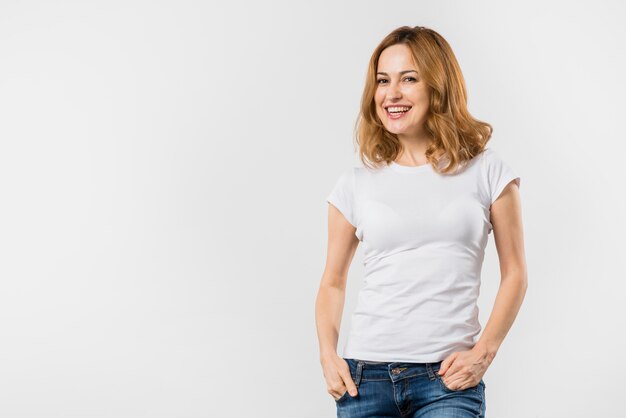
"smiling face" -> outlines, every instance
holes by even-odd
[[[428,87],[421,78],[416,65],[413,60],[409,47],[403,44],[396,44],[384,49],[379,58],[377,72],[377,88],[374,99],[378,116],[387,130],[401,138],[421,137],[425,135],[423,128],[429,109],[429,98]]]

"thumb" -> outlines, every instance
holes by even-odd
[[[358,394],[358,391],[355,384],[350,375],[349,373],[347,376],[343,376],[343,379],[349,394],[354,397]]]
[[[443,361],[438,372],[439,375],[442,375],[446,373],[449,367],[452,363],[456,357],[456,353],[453,353]]]

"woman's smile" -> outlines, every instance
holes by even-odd
[[[397,106],[391,106],[387,108],[385,108],[387,117],[393,120],[395,120],[403,118],[412,108],[413,107]]]

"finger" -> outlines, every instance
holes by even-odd
[[[358,392],[358,391],[349,371],[348,369],[347,373],[345,370],[341,375],[341,376],[349,394],[352,396],[356,396]]]
[[[452,366],[447,370],[446,375],[446,377],[450,379],[451,378],[457,378],[459,374],[460,371],[459,367],[456,367]]]
[[[460,373],[463,368],[463,366],[460,361],[455,361],[459,359],[455,358],[455,360],[449,367],[445,372],[446,376],[450,378]]]
[[[333,388],[329,388],[328,391],[335,400],[337,400],[343,396],[346,392],[347,391],[345,386],[343,386],[336,389]]]
[[[449,389],[454,390],[458,390],[457,387],[457,379],[444,379],[444,383]]]
[[[346,392],[346,390],[341,391],[337,392],[335,396],[335,400],[339,400]]]
[[[444,360],[441,365],[438,373],[441,375],[445,374],[450,366],[452,365],[457,356],[457,352],[453,353],[445,359]]]
[[[446,369],[449,362],[449,357],[445,359],[444,359],[441,364],[439,369],[438,374],[441,375],[445,374]]]
[[[463,388],[468,387],[467,384],[467,380],[463,377],[456,377],[458,378],[453,378],[448,381],[450,382],[445,384],[452,390],[463,390]]]

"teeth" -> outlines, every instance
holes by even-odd
[[[405,112],[409,110],[411,108],[409,107],[389,107],[387,110],[391,113]]]

